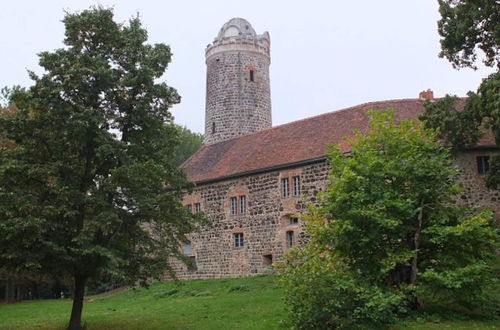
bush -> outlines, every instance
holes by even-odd
[[[296,329],[337,329],[347,328],[352,329],[379,328],[395,322],[399,314],[405,311],[403,302],[406,297],[398,291],[389,291],[363,281],[357,276],[347,269],[337,257],[327,252],[320,253],[307,248],[303,250],[297,250],[288,256],[287,265],[281,268],[281,281],[285,288],[285,303],[289,312],[289,326]]]

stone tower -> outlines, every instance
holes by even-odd
[[[270,38],[268,32],[258,35],[247,20],[240,18],[233,18],[223,25],[218,35],[206,49],[207,79],[205,129],[205,144],[211,144],[227,140],[238,136],[272,127],[269,71],[270,59]]]

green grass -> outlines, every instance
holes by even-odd
[[[249,278],[183,281],[178,284],[171,282],[156,282],[148,289],[142,288],[130,289],[107,296],[99,296],[89,297],[84,306],[83,317],[87,329],[259,329],[283,329],[283,321],[286,317],[282,298],[283,290],[277,285],[275,277],[258,277]],[[22,302],[8,305],[0,305],[0,329],[65,329],[72,303],[68,300],[42,300]],[[409,320],[405,320],[390,329],[500,329],[500,321],[456,312],[428,309]]]
[[[148,288],[135,288],[104,297],[90,297],[84,305],[83,319],[88,329],[275,329],[280,327],[280,321],[286,317],[281,300],[282,291],[277,285],[273,277],[253,277],[251,278],[183,281],[178,284],[171,282],[156,282]],[[9,305],[0,305],[0,329],[63,329],[67,322],[71,307],[70,300],[44,300],[17,303]]]

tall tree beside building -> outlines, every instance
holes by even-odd
[[[80,329],[85,284],[89,278],[97,277],[104,271],[120,274],[130,282],[143,281],[169,271],[168,259],[173,257],[184,258],[179,251],[179,242],[185,240],[185,234],[194,231],[199,216],[189,213],[181,204],[182,193],[191,187],[180,169],[171,162],[179,135],[171,122],[170,106],[180,101],[176,90],[159,81],[171,59],[170,48],[163,44],[147,45],[147,33],[137,16],[124,25],[114,22],[112,9],[94,8],[77,13],[68,13],[63,20],[65,27],[64,47],[51,52],[40,52],[40,64],[45,71],[41,76],[29,72],[34,84],[29,90],[17,89],[9,97],[19,110],[15,115],[0,118],[0,130],[15,148],[0,148],[0,263],[18,271],[24,270],[56,275],[67,274],[74,279],[73,305],[68,329]]]
[[[439,7],[441,18],[438,23],[438,31],[441,36],[441,51],[439,56],[447,59],[456,68],[477,68],[478,53],[484,55],[483,64],[496,69],[494,73],[484,79],[476,92],[470,92],[463,111],[455,111],[457,98],[448,96],[441,100],[427,103],[425,114],[420,118],[426,121],[427,127],[439,128],[441,136],[447,140],[453,148],[459,150],[475,144],[481,136],[481,129],[483,128],[491,131],[495,139],[496,146],[500,147],[500,22],[500,2],[488,0],[473,1],[469,0],[439,0]],[[492,189],[500,189],[500,155],[496,154],[490,158],[490,166],[486,178],[486,185]]]
[[[350,154],[342,154],[335,147],[330,154],[331,166],[330,183],[317,206],[311,206],[311,214],[306,220],[306,227],[312,239],[304,248],[297,248],[288,255],[283,272],[283,282],[286,288],[285,297],[293,327],[303,329],[380,328],[402,316],[410,309],[419,309],[423,298],[478,307],[487,302],[496,306],[489,294],[496,279],[488,263],[496,254],[500,237],[492,227],[492,213],[486,211],[476,215],[468,215],[465,210],[454,205],[454,197],[458,190],[455,182],[457,170],[452,164],[448,150],[435,140],[435,133],[426,130],[416,121],[395,122],[392,112],[373,112],[370,129],[365,136],[360,134],[350,141],[352,148]]]

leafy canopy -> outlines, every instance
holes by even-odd
[[[449,96],[426,104],[426,109],[421,119],[426,121],[426,127],[438,129],[441,137],[457,151],[475,145],[484,132],[490,131],[495,139],[496,148],[500,147],[500,16],[500,2],[488,0],[439,0],[441,19],[438,23],[438,32],[442,36],[440,57],[445,57],[456,68],[470,67],[476,69],[477,55],[477,50],[481,49],[485,54],[484,62],[487,66],[496,67],[496,72],[485,78],[475,93],[470,91],[462,109],[457,97]],[[490,161],[490,169],[486,176],[486,186],[491,189],[500,189],[500,154],[492,154]]]
[[[63,21],[65,28],[64,47],[51,52],[40,52],[40,64],[45,71],[39,76],[30,71],[34,85],[28,89],[15,88],[10,95],[10,101],[19,109],[14,116],[1,116],[0,124],[1,137],[13,142],[14,148],[0,147],[0,264],[9,265],[11,269],[33,271],[57,276],[70,275],[75,281],[75,296],[70,328],[79,328],[84,285],[87,280],[104,272],[117,274],[131,282],[162,275],[169,268],[168,259],[173,257],[182,258],[178,245],[188,233],[194,231],[199,217],[186,211],[180,202],[183,192],[191,186],[173,160],[179,133],[172,124],[170,106],[181,99],[175,90],[160,81],[171,59],[170,48],[163,44],[147,45],[147,33],[137,16],[124,25],[114,22],[112,9],[94,8],[78,13],[67,13]]]
[[[393,111],[381,112],[370,112],[371,124],[367,134],[358,133],[349,141],[352,147],[351,154],[340,154],[338,147],[332,147],[329,154],[331,165],[330,183],[317,206],[311,206],[305,225],[312,240],[304,247],[291,252],[283,269],[283,281],[287,289],[286,298],[292,324],[297,328],[321,328],[321,324],[326,324],[328,328],[357,327],[377,327],[395,320],[409,309],[420,308],[423,293],[432,292],[433,300],[448,299],[455,302],[476,306],[488,299],[488,288],[495,281],[488,264],[498,246],[498,234],[491,228],[492,214],[487,211],[474,215],[469,215],[465,209],[455,206],[454,197],[458,189],[455,183],[457,170],[451,163],[449,150],[436,141],[436,132],[424,129],[418,121],[395,121]]]
[[[441,48],[440,57],[444,57],[453,64],[455,68],[466,67],[476,68],[475,62],[477,61],[477,50],[479,49],[485,54],[484,63],[489,66],[500,66],[500,2],[493,0],[438,0],[441,17],[438,23],[438,31],[442,38],[440,42]]]
[[[172,164],[179,166],[198,150],[202,146],[203,142],[203,135],[199,133],[192,132],[186,127],[178,125],[175,125],[178,133],[179,142],[175,149]]]

